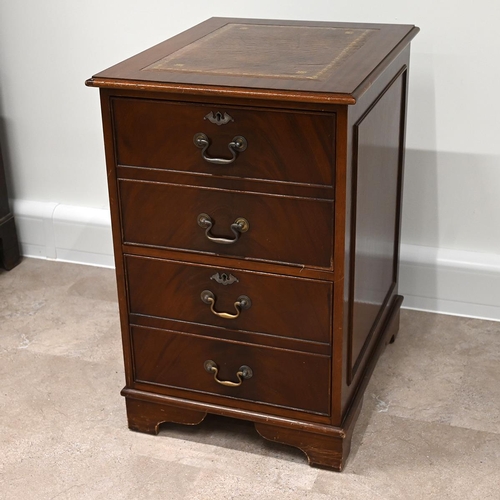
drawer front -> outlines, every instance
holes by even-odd
[[[333,185],[334,142],[334,115],[294,112],[284,112],[186,104],[152,100],[115,98],[112,105],[116,134],[115,142],[118,164],[197,173],[320,185]],[[235,137],[243,137],[247,144],[246,150],[235,153],[236,159],[229,164],[219,165],[208,161],[214,159],[230,160],[234,157],[228,146]],[[204,153],[208,160],[202,158],[202,150],[193,143],[194,135],[204,133],[210,145]],[[210,121],[207,117],[216,116],[217,112],[229,115],[228,122],[222,125]]]
[[[230,269],[224,269],[127,255],[125,259],[127,276],[130,313],[139,314],[218,327],[261,333],[329,344],[331,337],[332,313],[332,282],[287,277]],[[213,295],[215,312],[238,315],[237,319],[217,316],[211,309],[212,303],[202,300],[202,292],[209,290]],[[249,297],[251,304],[248,309],[234,306],[240,296]]]
[[[133,347],[135,381],[149,383],[254,402],[301,410],[326,415],[330,415],[330,361],[328,357],[258,346],[252,346],[182,333],[133,326],[131,330]],[[239,383],[237,373],[242,366],[250,367],[252,374],[250,378],[244,379],[239,387],[227,387],[215,381],[213,372],[206,371],[204,364],[209,360],[214,362],[218,370],[218,380]]]
[[[140,181],[119,180],[123,237],[124,243],[128,243],[183,250],[204,252],[221,255],[326,268],[331,268],[333,255],[333,202],[329,201],[229,191],[216,189],[182,186]],[[246,232],[232,232],[231,227],[241,217],[248,221],[249,226]],[[213,223],[207,237],[206,227],[198,224],[199,214],[207,214]],[[227,244],[212,241],[208,238],[220,238],[237,241]]]

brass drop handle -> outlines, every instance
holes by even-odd
[[[245,379],[249,379],[253,376],[253,372],[251,368],[243,364],[239,369],[236,374],[239,382],[235,382],[229,381],[219,380],[217,376],[219,371],[218,365],[212,360],[206,360],[204,363],[204,369],[208,372],[214,374],[214,380],[218,383],[224,386],[231,387],[240,387]]]
[[[210,216],[204,213],[200,213],[197,218],[197,222],[199,226],[205,229],[205,236],[211,241],[215,243],[222,244],[232,244],[238,241],[240,234],[248,231],[249,227],[249,223],[246,219],[241,217],[237,218],[233,224],[231,224],[230,228],[233,233],[236,236],[232,239],[217,237],[213,236],[210,231],[213,225],[213,222]]]
[[[228,159],[224,158],[212,158],[207,156],[206,152],[210,145],[210,139],[203,133],[196,133],[193,138],[193,141],[196,147],[202,149],[201,154],[204,160],[210,163],[220,165],[225,165],[233,163],[236,159],[239,153],[245,151],[248,144],[245,138],[241,136],[235,136],[232,141],[228,144],[228,148],[232,155],[232,157]]]
[[[233,314],[224,312],[219,312],[215,310],[215,305],[216,299],[214,294],[209,290],[204,290],[201,294],[201,300],[206,304],[210,304],[210,309],[213,314],[219,317],[226,319],[235,319],[239,317],[242,310],[246,310],[250,308],[252,304],[250,298],[244,295],[240,296],[234,304],[234,306],[237,314]]]

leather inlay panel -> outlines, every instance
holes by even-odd
[[[373,29],[321,27],[272,26],[234,23],[229,23],[224,26],[147,67],[143,71],[153,70],[182,72],[255,77],[265,77],[310,80],[324,80],[329,73],[339,66],[365,44],[369,37],[379,30]],[[297,56],[292,59],[288,57],[291,47]],[[273,51],[269,50],[269,45],[273,45]],[[221,60],[225,60],[227,64],[221,64]],[[217,58],[212,56],[217,52]]]

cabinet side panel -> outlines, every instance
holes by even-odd
[[[353,141],[354,155],[353,172],[352,233],[355,237],[351,250],[348,344],[347,383],[352,381],[370,349],[397,287],[399,235],[400,187],[402,174],[403,142],[404,136],[402,128],[406,85],[406,67],[396,76],[355,124]]]

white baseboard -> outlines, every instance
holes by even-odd
[[[113,268],[114,266],[110,214],[108,209],[99,209],[25,200],[13,200],[12,205],[22,252],[23,256]]]
[[[400,279],[399,290],[405,298],[403,304],[404,308],[461,316],[500,321],[500,254],[489,254],[403,244],[401,248]]]
[[[399,291],[405,297],[403,308],[500,321],[500,255],[468,252],[403,244],[401,248],[400,281]],[[13,207],[23,255],[33,257],[106,267],[114,267],[113,253],[109,210],[21,200],[14,200]]]

